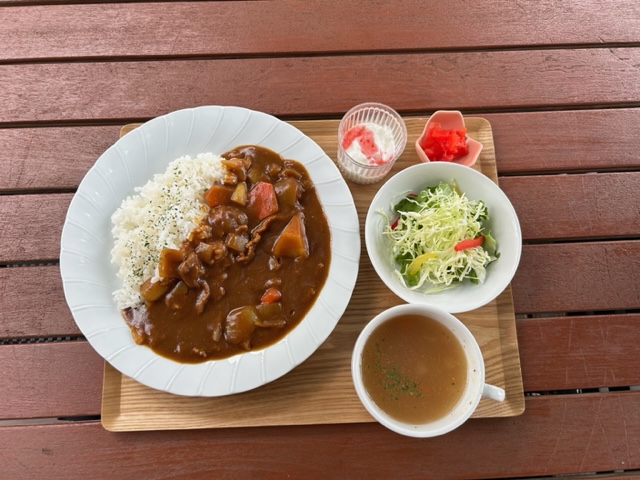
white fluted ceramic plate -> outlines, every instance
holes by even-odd
[[[103,154],[85,176],[70,204],[61,237],[60,268],[65,296],[77,325],[94,349],[117,370],[147,386],[176,394],[192,396],[220,396],[250,390],[281,377],[310,356],[332,332],[347,306],[356,281],[360,255],[359,221],[351,193],[334,163],[315,142],[294,127],[267,114],[238,107],[206,106],[178,111],[154,119],[125,135]],[[261,145],[304,164],[315,184],[330,226],[332,258],[326,283],[315,303],[301,323],[279,342],[264,349],[199,364],[181,364],[157,355],[148,347],[136,345],[111,295],[119,286],[115,266],[111,264],[111,216],[125,198],[158,173],[163,172],[169,162],[183,155],[194,155],[204,152],[222,153],[242,144]]]

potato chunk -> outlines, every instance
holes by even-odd
[[[143,299],[146,301],[152,302],[157,300],[167,293],[172,287],[175,282],[173,279],[161,279],[158,281],[153,281],[150,277],[141,285],[140,289],[140,293]]]
[[[258,317],[255,307],[251,306],[247,306],[237,308],[229,312],[225,320],[224,333],[224,337],[227,342],[235,345],[246,344],[247,346],[256,327],[256,321]]]
[[[241,206],[246,206],[248,199],[248,194],[247,187],[246,183],[242,182],[238,183],[230,199],[233,202]]]
[[[163,248],[160,254],[158,269],[159,276],[163,278],[181,278],[178,269],[179,265],[184,261],[184,254],[179,250],[168,248]]]
[[[286,210],[291,210],[296,207],[297,203],[301,196],[303,188],[299,182],[295,179],[290,177],[286,177],[277,181],[274,185],[274,187],[278,201],[279,206]]]

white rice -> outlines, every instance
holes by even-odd
[[[114,244],[111,254],[113,263],[118,267],[118,277],[122,282],[122,288],[114,292],[114,298],[119,308],[135,307],[143,302],[139,292],[141,284],[150,277],[157,277],[157,267],[160,253],[163,248],[178,248],[188,235],[207,214],[208,208],[204,200],[204,193],[216,181],[222,178],[225,172],[220,157],[211,153],[203,153],[194,158],[183,156],[170,163],[164,173],[158,174],[143,186],[135,188],[136,194],[126,198],[112,216]]]

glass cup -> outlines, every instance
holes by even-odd
[[[498,401],[505,400],[505,392],[502,388],[485,383],[485,365],[479,345],[470,331],[462,322],[448,312],[436,307],[413,304],[403,304],[388,309],[382,312],[367,324],[357,339],[353,352],[351,368],[353,381],[357,394],[367,411],[380,423],[391,430],[403,435],[415,437],[434,437],[451,431],[463,424],[474,412],[481,398],[485,397]],[[440,323],[458,340],[465,354],[467,367],[467,380],[461,396],[453,408],[442,416],[434,420],[423,423],[414,424],[401,421],[389,415],[373,401],[363,383],[362,366],[363,349],[370,335],[382,324],[392,319],[404,315],[413,315],[430,318]]]
[[[389,107],[379,103],[363,103],[350,109],[341,120],[338,129],[338,150],[337,155],[338,165],[344,177],[357,183],[364,184],[370,184],[379,181],[390,171],[394,164],[405,148],[407,140],[407,131],[405,123],[398,113]],[[374,142],[377,153],[369,156],[365,149],[358,148],[360,144],[356,139],[349,145],[343,146],[343,141],[353,127],[363,126],[370,130],[379,141]]]

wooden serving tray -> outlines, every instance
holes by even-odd
[[[359,401],[352,383],[350,367],[352,349],[359,333],[367,322],[384,309],[404,302],[389,290],[377,276],[369,260],[362,237],[362,252],[357,282],[349,305],[334,331],[314,354],[288,374],[258,389],[230,396],[211,398],[178,396],[149,388],[123,375],[105,362],[102,402],[102,424],[109,431],[127,431],[337,423],[370,422],[374,421]],[[486,381],[505,388],[507,400],[500,402],[482,399],[473,417],[505,417],[519,415],[524,411],[524,397],[511,288],[509,286],[496,300],[478,310],[456,315],[472,330],[482,350],[486,366]],[[465,120],[469,135],[485,145],[479,160],[474,167],[497,183],[495,153],[491,125],[486,119],[468,116]],[[318,143],[334,161],[336,157],[338,120],[290,122]],[[406,149],[387,178],[404,168],[419,161],[413,145],[426,123],[426,118],[406,118],[408,141]],[[361,232],[364,232],[364,222],[369,204],[381,184],[361,185],[347,181],[353,195],[358,212]],[[127,125],[120,130],[122,135],[138,125]]]

